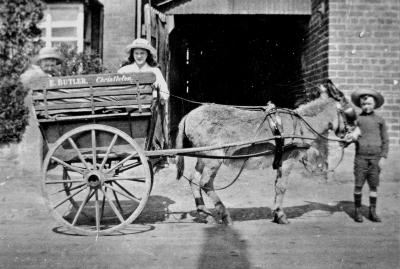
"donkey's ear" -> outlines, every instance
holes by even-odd
[[[343,92],[340,91],[334,84],[330,79],[328,79],[326,85],[327,90],[329,95],[330,96],[336,100],[341,100],[344,96]]]
[[[320,84],[318,88],[320,93],[320,95],[324,95],[324,96],[328,97],[328,89],[322,84]]]

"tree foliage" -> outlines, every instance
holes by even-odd
[[[72,75],[76,75],[95,74],[102,73],[106,71],[106,70],[103,66],[101,58],[96,53],[82,52],[78,53],[76,48],[72,48],[65,44],[61,44],[60,50],[64,58],[64,61],[61,66],[61,76]]]
[[[25,89],[19,80],[20,76],[29,65],[30,59],[37,53],[41,46],[40,36],[41,30],[37,27],[37,23],[42,19],[44,4],[39,0],[0,0],[0,99],[0,142],[20,141],[28,121],[28,110],[24,103],[24,99],[27,93],[27,89]]]

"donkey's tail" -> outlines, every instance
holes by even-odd
[[[185,125],[186,115],[180,122],[179,124],[177,137],[176,138],[176,148],[179,149],[183,148],[184,147],[185,131]],[[177,160],[176,164],[177,168],[177,177],[178,181],[183,175],[184,169],[184,157],[182,156],[176,156]]]

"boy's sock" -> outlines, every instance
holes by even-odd
[[[360,193],[354,193],[355,212],[354,216],[354,220],[357,222],[363,222],[362,214],[361,213],[361,208],[362,194]]]

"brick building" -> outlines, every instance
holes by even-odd
[[[329,78],[348,95],[354,90],[362,88],[374,88],[384,95],[386,102],[380,112],[385,118],[389,126],[390,141],[392,146],[400,146],[400,1],[396,0],[192,0],[152,0],[152,31],[155,26],[168,27],[167,35],[159,35],[154,39],[145,26],[138,27],[138,13],[141,24],[146,21],[144,6],[149,0],[110,0],[78,1],[47,1],[53,3],[82,5],[79,30],[84,49],[94,45],[103,56],[104,65],[111,71],[116,71],[126,56],[124,49],[140,31],[142,36],[147,36],[159,50],[159,58],[163,63],[162,70],[166,76],[170,89],[173,94],[200,101],[234,104],[253,104],[264,105],[268,99],[281,106],[294,107],[300,98],[312,94],[318,84]],[[183,114],[194,107],[171,97],[171,117],[172,131]],[[98,21],[92,16],[87,3],[95,4],[98,9]],[[21,145],[20,155],[26,155],[26,149]],[[26,140],[24,145],[31,145],[28,149],[32,151],[32,143]],[[244,61],[243,67],[238,61]]]
[[[222,16],[226,22],[230,14],[233,18],[229,23],[236,26],[234,20],[243,20],[243,16],[256,17],[264,16],[273,18],[268,23],[248,22],[249,27],[259,24],[266,28],[270,27],[269,23],[280,23],[278,17],[286,21],[294,20],[288,27],[297,31],[289,30],[288,34],[295,36],[299,31],[303,33],[295,41],[294,49],[295,57],[299,59],[297,69],[289,79],[294,80],[304,79],[303,83],[296,86],[293,95],[301,88],[306,95],[312,92],[317,84],[330,77],[335,84],[347,94],[359,88],[374,88],[384,95],[386,102],[380,112],[388,122],[391,145],[400,145],[400,2],[396,0],[318,0],[296,1],[237,1],[233,0],[219,1],[179,1],[152,1],[152,6],[170,16],[174,16],[176,24],[207,23],[198,18],[202,16],[209,20],[213,20],[217,25],[222,22],[214,17]],[[123,49],[132,39],[135,34],[136,22],[134,17],[137,1],[102,0],[104,7],[104,62],[112,67],[117,66],[124,57]],[[174,77],[168,76],[171,91],[177,94],[184,92],[176,89],[181,87]],[[171,52],[169,60],[171,72],[180,64],[175,58],[180,52]],[[212,30],[201,30],[197,33],[205,39],[212,38]],[[209,101],[221,101],[217,98],[213,100],[208,96],[195,95],[186,97],[205,98]],[[268,30],[257,29],[256,33],[260,36],[271,34]],[[277,36],[274,40],[282,45],[284,38]],[[173,43],[176,38],[173,31],[168,41]],[[187,80],[188,74],[178,74],[178,78]],[[196,17],[197,20],[190,21],[189,17]],[[182,42],[186,42],[187,38],[183,35]],[[176,27],[174,31],[178,31],[182,28]],[[288,82],[281,80],[280,85]],[[237,57],[233,54],[227,57]],[[253,76],[248,79],[258,79]],[[193,69],[193,73],[200,72]],[[222,48],[226,44],[220,44]]]
[[[388,122],[392,144],[400,145],[400,137],[400,4],[398,0],[222,0],[172,0],[168,1],[158,0],[90,0],[91,6],[86,6],[86,10],[92,9],[93,3],[102,5],[101,33],[97,37],[102,41],[96,41],[96,37],[85,35],[84,39],[87,44],[99,44],[104,62],[109,71],[116,71],[127,56],[123,50],[141,31],[141,36],[146,36],[145,16],[146,12],[144,6],[150,2],[155,12],[161,11],[152,18],[153,29],[161,13],[173,21],[167,36],[158,37],[151,41],[159,50],[159,57],[162,61],[162,71],[166,75],[172,93],[201,101],[220,102],[231,104],[263,104],[269,99],[282,106],[294,107],[302,96],[311,95],[318,84],[329,78],[347,94],[359,88],[375,88],[385,96],[386,102],[381,112]],[[173,125],[194,106],[172,101],[172,123]],[[247,48],[247,61],[242,69],[236,65],[237,50]],[[46,0],[50,3],[84,3],[84,1],[64,1]],[[253,92],[249,97],[243,96],[242,91]],[[142,25],[138,27],[138,15]],[[160,24],[166,24],[164,19]]]
[[[400,142],[400,21],[400,2],[396,0],[331,0],[327,1],[321,0],[312,0],[312,12],[308,37],[308,42],[304,55],[305,61],[304,78],[310,81],[316,82],[328,77],[341,89],[349,94],[354,90],[364,88],[372,88],[381,92],[387,101],[379,113],[385,117],[389,127],[390,144],[399,146]]]

